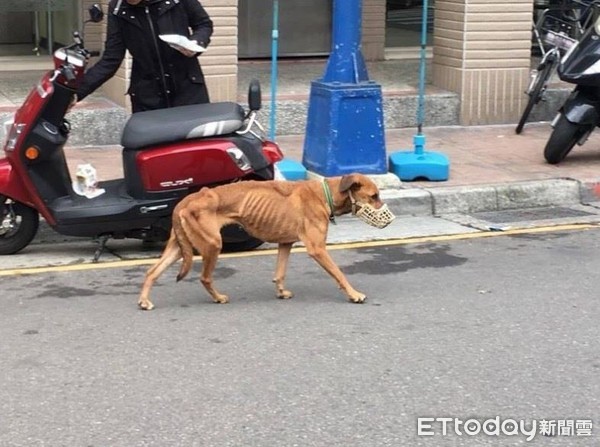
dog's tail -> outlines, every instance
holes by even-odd
[[[174,214],[173,223],[173,230],[176,236],[177,241],[179,245],[182,256],[182,260],[179,272],[176,279],[178,281],[184,279],[191,269],[193,261],[193,246],[188,236],[188,232],[186,226],[185,212],[182,209],[178,214]]]

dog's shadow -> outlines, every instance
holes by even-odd
[[[358,274],[381,275],[401,273],[416,269],[443,268],[458,266],[466,263],[468,258],[455,255],[450,253],[451,249],[450,245],[428,244],[424,244],[411,247],[401,246],[394,246],[359,249],[359,253],[372,255],[370,259],[357,260],[347,265],[340,267],[348,274]]]

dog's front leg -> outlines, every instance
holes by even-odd
[[[362,303],[366,299],[366,295],[354,289],[350,284],[342,272],[330,256],[326,249],[326,245],[325,241],[316,242],[307,240],[304,240],[308,254],[320,264],[337,282],[339,286],[347,295],[349,300],[355,303]]]
[[[284,285],[287,266],[288,261],[292,245],[291,243],[280,243],[278,246],[278,253],[276,269],[275,274],[273,281],[276,285],[276,293],[277,298],[284,299],[288,299],[293,297],[293,293],[290,291],[285,289],[285,285]]]

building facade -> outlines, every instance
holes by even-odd
[[[428,43],[433,49],[433,82],[435,86],[457,93],[461,101],[460,120],[463,125],[514,122],[523,108],[523,92],[529,77],[533,0],[430,0],[430,26],[432,30]],[[238,60],[269,57],[270,51],[273,0],[201,0],[214,22],[215,28],[210,50],[200,57],[212,101],[235,100],[238,94],[237,85]],[[0,7],[0,60],[20,45],[25,52],[48,53],[53,46],[70,41],[70,30],[82,28],[89,6],[98,0],[2,0]],[[422,0],[363,0],[362,51],[367,61],[384,60],[403,46],[415,47],[419,44]],[[280,55],[285,57],[326,56],[330,47],[333,0],[283,0],[279,2]],[[116,76],[102,87],[104,93],[117,103],[128,107],[126,96],[131,61],[127,57]],[[99,24],[85,24],[86,47],[101,50],[104,41],[106,21]],[[108,0],[99,0],[103,7],[107,12]]]
[[[509,123],[516,121],[522,111],[526,97],[523,93],[529,80],[531,57],[531,32],[533,5],[532,0],[436,0],[435,27],[433,50],[433,82],[435,86],[458,93],[461,105],[460,120],[463,125],[480,124]]]

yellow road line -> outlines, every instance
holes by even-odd
[[[539,227],[490,232],[486,231],[445,235],[417,237],[411,237],[399,239],[356,242],[328,245],[328,250],[341,250],[374,247],[405,245],[423,243],[452,241],[516,235],[546,233],[565,231],[577,231],[600,228],[600,224],[571,224],[563,225]],[[23,268],[0,270],[0,276],[30,275],[42,273],[67,272],[82,271],[113,268],[134,267],[154,264],[158,258],[126,260],[69,265]],[[237,258],[259,256],[273,255],[277,253],[277,249],[256,250],[247,252],[221,254],[219,258]],[[293,253],[306,252],[305,247],[295,247],[292,251]],[[197,255],[196,260],[201,259]]]

